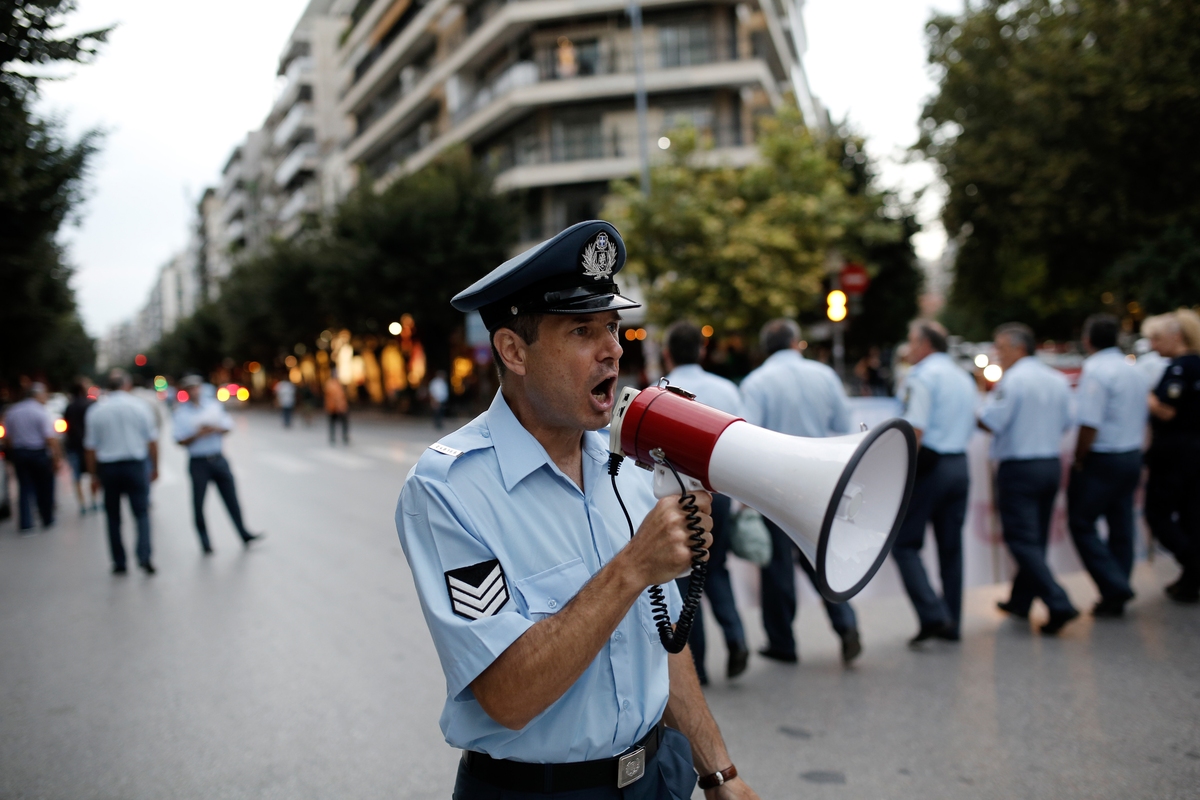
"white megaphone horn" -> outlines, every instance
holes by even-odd
[[[815,568],[816,584],[822,596],[833,602],[844,602],[859,592],[871,579],[887,557],[902,522],[915,480],[916,437],[910,424],[900,419],[890,419],[872,430],[852,435],[826,438],[797,437],[762,429],[734,416],[696,402],[694,396],[673,386],[643,389],[625,388],[612,412],[610,450],[655,471],[655,495],[663,497],[679,494],[679,482],[662,462],[667,460],[683,478],[687,488],[723,493],[755,509],[786,532]]]

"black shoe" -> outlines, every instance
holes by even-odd
[[[959,631],[951,628],[947,626],[940,632],[936,634],[936,637],[941,640],[949,642],[959,642],[961,638]]]
[[[840,635],[842,642],[842,660],[844,665],[848,666],[862,653],[862,647],[859,634],[856,628],[853,628]]]
[[[139,567],[148,575],[152,575],[156,574],[156,570],[150,561],[145,562],[140,562]]]
[[[783,663],[792,664],[797,664],[799,659],[796,653],[777,650],[769,647],[757,651],[760,655],[766,658]]]
[[[910,639],[908,643],[909,647],[916,647],[927,640],[935,638],[944,638],[943,634],[949,634],[948,628],[945,623],[941,622],[936,623],[922,624],[917,635]]]
[[[1029,619],[1029,610],[1020,611],[1014,606],[1011,601],[1001,601],[997,602],[996,607],[1000,610],[1013,617],[1024,620]]]
[[[1168,597],[1177,603],[1188,604],[1195,604],[1200,603],[1200,588],[1193,586],[1185,586],[1178,583],[1165,590]]]
[[[743,673],[747,668],[750,651],[743,645],[738,645],[730,648],[727,663],[727,678],[733,678]]]
[[[252,542],[263,540],[267,534],[264,533],[260,533],[256,534],[247,534],[241,538],[244,547],[248,548]]]
[[[1040,627],[1040,632],[1044,635],[1057,635],[1066,624],[1080,616],[1080,612],[1072,607],[1069,611],[1056,613],[1051,612],[1048,622]]]
[[[126,575],[128,571],[126,566],[121,565],[119,566],[114,566],[112,569],[112,574],[120,576],[122,575]]]
[[[1103,598],[1096,602],[1092,610],[1092,616],[1099,618],[1118,618],[1123,616],[1125,604],[1128,599],[1108,598]]]

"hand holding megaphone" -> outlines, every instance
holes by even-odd
[[[679,494],[677,486],[674,494],[659,501],[644,519],[622,554],[628,555],[634,573],[645,587],[667,583],[688,573],[692,565],[695,545],[689,526],[688,512],[678,501]],[[704,532],[704,550],[708,549],[712,541],[711,495],[702,490],[695,495],[694,504],[697,509],[698,523]]]

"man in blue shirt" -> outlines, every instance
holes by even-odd
[[[199,375],[188,375],[181,380],[180,385],[187,395],[187,400],[179,404],[173,415],[174,436],[176,441],[189,450],[189,471],[192,483],[194,519],[203,553],[208,556],[214,552],[208,534],[203,508],[207,487],[210,480],[215,483],[244,546],[262,538],[264,533],[251,534],[244,525],[233,474],[222,452],[222,439],[233,427],[233,420],[216,397],[203,397],[204,381]]]
[[[705,347],[705,340],[700,327],[689,321],[678,321],[667,329],[662,357],[667,381],[694,394],[697,401],[739,417],[743,416],[738,388],[731,381],[705,371],[700,365]],[[730,678],[740,675],[747,668],[749,652],[742,623],[736,605],[726,561],[730,545],[730,498],[716,493],[712,500],[713,537],[704,592],[724,633],[728,654],[726,675]],[[708,683],[705,665],[706,643],[702,610],[698,609],[689,640],[701,685]],[[686,595],[691,580],[686,577],[677,580],[682,595]]]
[[[907,376],[903,395],[905,419],[912,424],[918,440],[917,481],[892,553],[918,617],[921,629],[909,643],[913,646],[934,637],[949,641],[959,641],[962,594],[962,529],[965,517],[969,483],[966,445],[975,428],[976,385],[970,376],[947,354],[947,331],[938,323],[920,319],[909,326],[907,359],[914,366]],[[932,589],[920,557],[928,523],[932,522],[937,547],[942,590],[941,597]]]
[[[998,604],[1000,609],[1017,618],[1028,618],[1033,598],[1040,597],[1049,609],[1049,620],[1039,628],[1043,634],[1054,635],[1079,614],[1053,575],[1045,559],[1054,504],[1062,478],[1060,451],[1061,436],[1072,426],[1069,390],[1065,377],[1036,358],[1034,333],[1026,324],[1010,323],[998,327],[994,335],[994,347],[1004,374],[979,413],[979,427],[995,435],[991,447],[992,460],[999,462],[996,480],[996,504],[1001,520],[1003,537],[1018,567],[1009,600]]]
[[[35,382],[30,385],[25,398],[8,409],[4,416],[8,453],[17,475],[19,488],[19,529],[24,536],[34,535],[33,508],[35,502],[44,528],[49,529],[55,524],[55,477],[60,459],[58,439],[53,427],[53,422],[45,407],[47,393],[44,384]]]
[[[1077,392],[1079,429],[1073,467],[1068,488],[1068,516],[1072,537],[1083,563],[1102,594],[1092,613],[1099,617],[1120,617],[1133,593],[1130,582],[1134,556],[1135,523],[1133,497],[1141,477],[1142,451],[1148,418],[1147,383],[1142,372],[1117,348],[1119,321],[1109,314],[1088,317],[1083,330],[1083,344],[1090,354],[1084,363]],[[1106,543],[1096,532],[1096,519],[1103,514],[1109,531]]]
[[[760,333],[760,343],[767,357],[763,364],[747,376],[741,384],[744,418],[752,424],[789,435],[817,438],[851,433],[849,409],[844,388],[838,375],[825,364],[803,358],[800,351],[800,328],[793,320],[779,319],[765,324]],[[764,627],[768,637],[768,646],[759,653],[765,657],[786,663],[798,663],[798,657],[793,627],[797,606],[794,566],[797,558],[810,580],[815,580],[812,567],[784,531],[773,522],[764,518],[772,537],[773,549],[772,561],[761,569],[760,595]],[[848,666],[862,651],[855,612],[849,603],[833,603],[823,600],[831,625],[842,641],[842,660]]]
[[[404,483],[396,514],[397,528],[446,678],[447,694],[440,725],[448,743],[464,750],[453,795],[460,800],[501,796],[515,799],[558,793],[577,799],[691,797],[698,768],[709,798],[756,798],[737,776],[701,692],[689,651],[668,656],[660,642],[646,588],[663,583],[677,614],[680,599],[671,581],[691,566],[690,536],[677,497],[655,502],[644,472],[627,468],[614,477],[638,531],[632,538],[608,472],[608,443],[597,431],[609,424],[621,352],[618,340],[619,310],[637,306],[622,296],[613,278],[625,261],[624,243],[608,222],[582,222],[497,268],[453,299],[455,309],[479,312],[490,334],[502,386],[488,411],[427,450]],[[709,527],[709,497],[697,494],[703,526]]]

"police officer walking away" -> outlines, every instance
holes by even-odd
[[[1068,519],[1072,537],[1082,562],[1100,590],[1101,598],[1092,609],[1094,617],[1119,617],[1134,594],[1130,584],[1134,555],[1135,524],[1133,497],[1141,477],[1143,445],[1148,411],[1145,376],[1118,348],[1119,321],[1113,315],[1099,314],[1086,319],[1082,339],[1089,356],[1084,362],[1077,393],[1079,431],[1068,490]],[[1108,528],[1107,542],[1101,540],[1096,531],[1096,519],[1103,514]]]
[[[8,409],[4,418],[7,446],[17,476],[19,488],[19,508],[18,529],[24,537],[34,535],[33,508],[35,501],[43,527],[47,529],[55,524],[55,478],[60,460],[59,445],[51,417],[45,408],[47,393],[44,384],[35,382],[30,385],[25,398]]]
[[[1049,609],[1049,620],[1039,628],[1043,634],[1054,635],[1080,614],[1055,579],[1045,559],[1054,504],[1061,481],[1060,440],[1071,425],[1069,388],[1064,376],[1035,357],[1036,342],[1031,328],[1021,323],[1006,323],[995,330],[994,347],[1004,374],[979,413],[979,427],[993,434],[992,459],[999,463],[996,479],[996,502],[1001,521],[1003,538],[1018,566],[1009,600],[998,603],[1000,610],[1019,618],[1028,618],[1033,598],[1040,597]]]
[[[712,540],[705,591],[725,638],[728,653],[726,676],[732,679],[746,670],[749,652],[741,619],[737,609],[726,561],[730,546],[730,498],[716,493],[712,500]],[[690,321],[678,321],[667,329],[662,357],[668,382],[696,395],[697,401],[738,417],[743,416],[738,387],[730,381],[708,372],[700,366],[705,343],[701,329]],[[708,683],[705,665],[706,641],[702,611],[698,609],[689,640],[701,685]],[[677,580],[682,595],[686,595],[690,579],[686,577]]]
[[[222,437],[232,429],[234,423],[228,413],[215,397],[202,397],[203,380],[197,374],[182,378],[180,386],[188,393],[187,401],[179,404],[173,415],[174,437],[179,444],[187,447],[189,454],[189,470],[193,491],[194,520],[204,555],[211,555],[213,551],[208,534],[203,508],[208,482],[215,483],[244,546],[248,547],[253,541],[263,538],[264,534],[251,534],[244,525],[233,474],[222,452]]]
[[[158,453],[157,447],[158,427],[154,413],[145,402],[131,394],[132,383],[128,372],[115,368],[109,374],[107,382],[108,394],[87,410],[84,443],[88,472],[103,485],[113,575],[127,574],[126,554],[121,535],[121,495],[128,496],[137,527],[136,555],[140,568],[150,576],[156,572],[151,560],[151,533],[148,507],[150,483],[157,479]]]
[[[672,580],[691,565],[690,538],[678,497],[655,502],[646,473],[628,468],[610,477],[608,443],[597,431],[609,424],[617,386],[619,310],[637,306],[621,295],[613,278],[625,261],[624,243],[610,223],[582,222],[497,268],[453,299],[459,311],[479,310],[489,333],[502,385],[488,411],[426,450],[404,485],[396,513],[397,528],[448,684],[441,728],[450,745],[464,749],[454,792],[456,800],[558,796],[577,800],[691,797],[698,769],[708,798],[757,798],[737,775],[700,689],[690,653],[668,654],[658,638],[647,588],[661,583],[675,616],[681,602]],[[708,528],[709,495],[699,491],[696,500],[702,526]],[[633,519],[627,524],[615,487]]]
[[[1152,441],[1147,457],[1149,472],[1145,500],[1145,516],[1154,537],[1173,553],[1183,569],[1180,578],[1166,588],[1168,596],[1180,603],[1200,603],[1200,321],[1191,310],[1181,309],[1172,314],[1162,315],[1142,327],[1157,352],[1170,360],[1160,381],[1149,397],[1152,433]]]
[[[963,574],[962,535],[969,485],[966,445],[975,428],[976,385],[972,378],[947,355],[947,331],[934,321],[918,320],[909,325],[907,360],[913,365],[905,381],[903,418],[912,424],[918,441],[917,477],[910,503],[892,551],[908,594],[918,615],[920,629],[910,643],[911,647],[932,638],[959,641]],[[942,590],[941,597],[932,589],[920,556],[928,523],[932,522],[937,548]]]
[[[744,418],[751,424],[794,436],[825,437],[850,433],[850,420],[846,394],[840,379],[831,367],[800,355],[800,325],[789,319],[778,319],[765,324],[760,333],[760,343],[767,358],[761,366],[749,374],[741,384]],[[764,627],[768,637],[768,647],[759,651],[762,656],[786,663],[798,663],[793,627],[797,606],[794,566],[798,555],[802,567],[811,580],[815,580],[813,568],[779,526],[764,517],[773,542],[773,560],[761,570],[761,603]],[[860,655],[862,649],[855,612],[849,603],[832,603],[826,600],[824,605],[832,626],[842,641],[842,660],[847,665]]]

